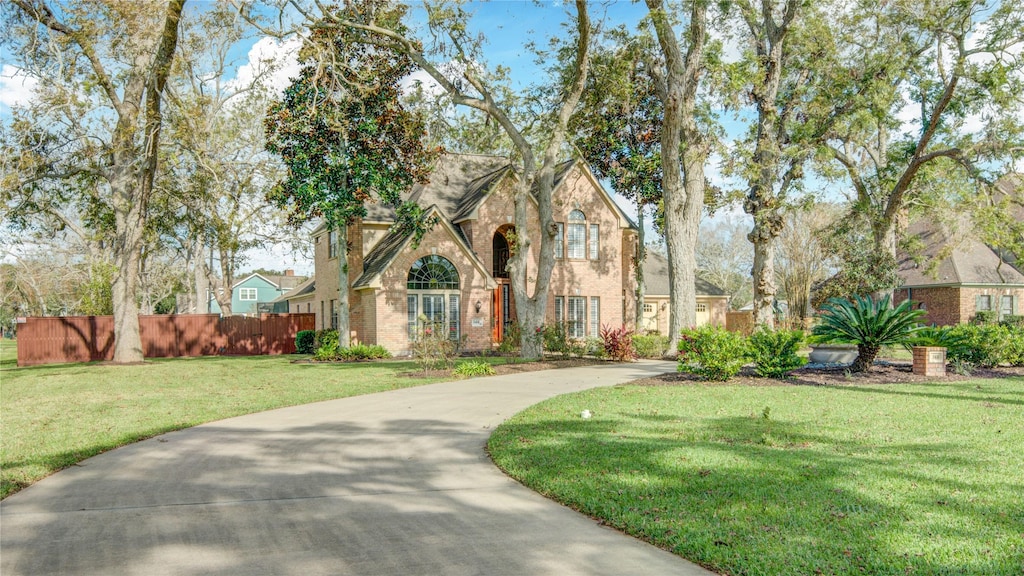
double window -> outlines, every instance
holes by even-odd
[[[431,255],[418,259],[410,269],[407,282],[407,316],[409,339],[414,340],[420,337],[444,334],[450,339],[458,340],[460,336],[460,300],[458,271],[450,261],[440,256]]]
[[[239,301],[258,301],[258,295],[257,288],[246,288],[244,287],[239,289]]]

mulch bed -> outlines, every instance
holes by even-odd
[[[702,381],[695,375],[676,372],[630,382],[631,385],[654,386],[677,385],[697,385],[764,386],[805,385],[816,386],[842,385],[920,383],[927,382],[953,382],[976,379],[1024,376],[1024,367],[1004,367],[988,369],[977,368],[973,369],[970,376],[960,375],[948,370],[945,377],[924,376],[913,374],[911,363],[887,362],[882,364],[876,364],[870,372],[852,373],[842,367],[814,368],[800,368],[790,373],[790,378],[784,380],[758,377],[751,366],[743,368],[739,375],[725,382],[712,382]]]
[[[497,375],[502,375],[572,367],[586,366],[605,363],[601,360],[592,358],[572,358],[570,359],[546,359],[542,361],[525,361],[505,364],[491,365]],[[425,372],[421,369],[399,374],[406,377],[422,377],[426,376],[441,377],[451,375],[451,370],[432,370]],[[456,362],[462,361],[469,358],[459,358]]]

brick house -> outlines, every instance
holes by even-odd
[[[930,221],[917,221],[908,228],[907,237],[915,238],[922,248],[913,255],[902,251],[898,257],[898,274],[902,284],[894,293],[895,302],[900,302],[909,298],[917,307],[927,311],[922,320],[925,324],[950,325],[971,321],[979,311],[995,311],[999,318],[1021,314],[1021,304],[1024,300],[1024,274],[979,240],[969,235],[957,240],[940,224]]]
[[[642,330],[668,334],[668,313],[669,295],[670,289],[667,258],[657,253],[648,252],[644,261],[643,268],[645,287]],[[728,297],[724,290],[699,277],[695,281],[696,301],[696,326],[708,324],[725,327],[728,307]]]
[[[410,234],[390,229],[396,217],[393,208],[370,204],[366,217],[347,227],[350,250],[349,281],[350,323],[353,341],[382,345],[396,355],[408,354],[419,320],[424,316],[464,342],[464,350],[487,350],[502,339],[509,325],[515,321],[515,303],[505,266],[509,257],[508,234],[513,233],[513,185],[517,176],[506,157],[449,154],[440,159],[427,185],[415,185],[409,196],[438,221],[416,247]],[[635,227],[582,162],[568,161],[558,166],[553,193],[553,217],[559,229],[547,307],[548,322],[565,323],[571,338],[596,337],[601,326],[631,325],[635,315],[633,263],[637,236]],[[335,232],[322,225],[313,232],[316,283],[300,300],[289,301],[289,310],[312,308],[318,329],[335,326],[339,288]],[[537,247],[530,247],[529,271],[537,269]],[[533,217],[530,234],[539,237],[539,217]]]

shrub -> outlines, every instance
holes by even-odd
[[[564,357],[568,357],[571,351],[567,335],[566,326],[562,323],[554,323],[556,324],[545,325],[542,330],[543,346],[545,351],[560,354]]]
[[[426,374],[429,369],[452,369],[454,365],[454,360],[457,355],[459,347],[458,342],[447,337],[446,331],[432,328],[428,323],[418,329],[416,337],[411,344],[412,352],[414,357]],[[425,321],[426,317],[421,315],[421,321]]]
[[[1024,365],[1024,328],[992,324],[976,325],[962,324],[945,329],[943,341],[937,344],[947,346],[947,359],[952,363],[966,363],[981,367],[991,367],[1003,364],[1018,366]]]
[[[315,345],[316,333],[314,330],[303,330],[297,332],[295,340],[296,349],[296,353],[301,354],[313,354],[316,349]]]
[[[859,296],[850,301],[833,298],[821,308],[823,312],[818,325],[814,327],[813,333],[819,342],[850,343],[857,345],[859,354],[850,371],[856,372],[869,370],[880,349],[884,346],[904,345],[910,342],[915,332],[919,330],[918,320],[926,311],[912,309],[910,301],[906,300],[894,308],[890,308],[890,299],[887,295],[880,301],[876,302],[869,296]]]
[[[800,330],[789,330],[781,329],[774,331],[763,327],[756,330],[749,338],[749,350],[750,358],[756,365],[755,371],[759,376],[774,378],[785,378],[788,372],[804,365],[807,361],[797,354],[804,340],[804,333]]]
[[[337,330],[331,329],[318,331],[315,339],[316,349],[314,353],[314,359],[324,361],[335,360],[338,358],[339,338]]]
[[[1024,328],[1024,315],[1006,315],[998,324],[1009,327],[1013,327]]]
[[[613,360],[619,362],[625,362],[634,360],[637,355],[633,347],[632,330],[623,326],[613,329],[607,326],[602,326],[600,332],[604,350],[608,357]]]
[[[605,350],[603,341],[597,337],[587,337],[581,344],[580,356],[586,355],[598,358],[606,358],[607,354]]]
[[[504,356],[512,356],[517,355],[521,347],[521,326],[517,323],[510,323],[505,326],[503,332],[502,339],[498,347],[498,353]]]
[[[481,376],[492,375],[496,373],[492,366],[486,362],[482,361],[466,361],[458,364],[454,370],[455,374],[463,376]]]
[[[338,353],[341,359],[347,361],[364,360],[381,359],[390,358],[391,354],[381,345],[369,345],[360,343],[349,347],[340,349]]]
[[[998,319],[998,315],[996,311],[992,310],[983,310],[981,311],[977,311],[971,322],[977,325],[991,324],[996,322]]]
[[[633,335],[633,343],[638,357],[643,358],[652,358],[657,359],[663,357],[669,345],[669,338],[656,333],[644,335]]]
[[[721,327],[713,326],[704,326],[682,330],[679,343],[678,370],[694,374],[705,380],[725,381],[737,374],[745,362],[747,351],[747,339],[739,333],[731,332]]]

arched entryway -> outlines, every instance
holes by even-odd
[[[492,328],[492,339],[494,343],[500,343],[504,337],[507,326],[515,320],[514,304],[507,267],[511,252],[510,244],[514,242],[515,227],[509,223],[499,227],[495,232],[492,238],[492,276],[499,283],[492,296],[491,316]]]

